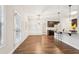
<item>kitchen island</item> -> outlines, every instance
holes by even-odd
[[[55,40],[58,40],[63,42],[73,47],[74,48],[78,49],[79,51],[79,33],[73,33],[67,32],[69,33],[65,32],[54,32],[54,36]]]

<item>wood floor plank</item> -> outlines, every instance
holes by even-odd
[[[61,44],[61,41],[58,41],[56,42],[53,36],[37,35],[32,35],[34,36],[29,36],[29,38],[24,41],[14,52],[14,54],[78,54],[79,52],[79,50],[76,49],[62,42]],[[57,45],[57,43],[58,43],[58,44]]]

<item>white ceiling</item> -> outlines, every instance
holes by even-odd
[[[35,16],[40,15],[42,17],[46,17],[50,18],[57,19],[58,15],[57,12],[60,12],[60,17],[65,18],[67,18],[69,14],[69,9],[68,5],[16,5],[14,6],[13,6],[15,10],[16,10],[23,15],[28,16]],[[79,13],[79,6],[77,5],[73,5],[72,7],[72,11],[78,11]]]

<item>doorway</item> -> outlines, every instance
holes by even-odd
[[[30,34],[33,35],[42,35],[42,22],[40,18],[39,20],[39,17],[34,16],[36,17],[31,17],[30,20]]]
[[[15,44],[19,42],[21,39],[21,19],[19,14],[17,13],[15,13],[14,20],[14,26],[15,24],[14,28],[15,26],[14,36],[15,40]]]

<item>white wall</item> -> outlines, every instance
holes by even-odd
[[[70,28],[71,23],[69,19],[61,19],[60,23],[61,25],[61,29],[59,30],[63,30],[63,29],[68,32],[71,28],[71,26]]]
[[[28,37],[28,31],[29,33],[28,28],[28,17],[27,16],[25,17],[22,15],[21,14],[22,18],[21,16],[22,23],[21,21],[22,25],[21,24],[22,32],[22,36],[23,34],[21,41],[19,42],[15,45],[15,41],[14,32],[14,12],[15,8],[14,10],[13,6],[4,6],[5,14],[5,18],[6,22],[5,26],[6,24],[5,30],[6,28],[6,32],[3,34],[5,34],[4,43],[3,47],[0,47],[0,53],[6,53],[4,54],[8,53],[12,53],[24,40]]]
[[[22,26],[21,24],[22,30],[22,37],[25,39],[29,34],[29,21],[27,16],[25,17],[23,17],[22,20]]]
[[[12,26],[13,22],[13,8],[10,6],[4,6],[5,14],[6,26],[6,28],[4,29],[6,29],[4,42],[4,46],[0,48],[0,53],[9,53],[13,48],[13,42],[14,44],[13,37],[13,31],[12,33],[13,29],[13,24]]]

